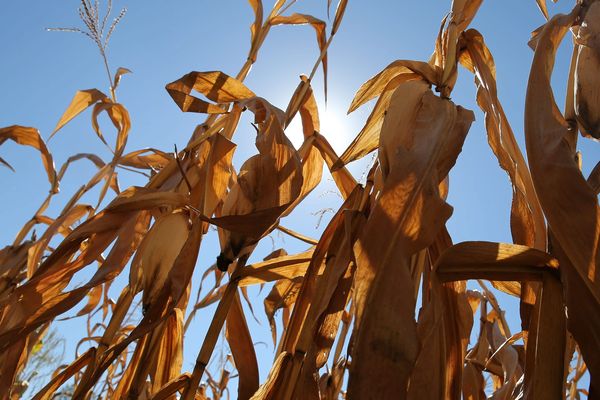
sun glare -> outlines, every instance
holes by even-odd
[[[343,152],[348,144],[346,139],[350,133],[347,132],[348,128],[346,122],[346,115],[340,110],[331,106],[326,109],[326,111],[320,115],[321,121],[321,133],[330,143],[338,155]]]
[[[321,112],[319,115],[320,121],[320,132],[329,142],[338,155],[342,153],[350,142],[347,139],[350,133],[348,131],[349,128],[346,122],[347,115],[341,109],[330,104],[327,108],[323,107],[319,108]],[[301,146],[303,139],[301,120],[298,115],[286,130],[286,133],[296,148]]]

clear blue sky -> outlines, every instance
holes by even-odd
[[[234,76],[244,62],[249,46],[249,27],[253,19],[251,7],[244,0],[152,2],[114,0],[114,12],[127,5],[128,12],[111,39],[108,54],[111,68],[127,67],[134,72],[122,78],[118,99],[129,109],[133,123],[127,150],[151,146],[171,152],[174,144],[183,147],[195,127],[205,116],[181,113],[164,89],[164,85],[191,71],[221,70]],[[44,31],[48,27],[83,26],[77,17],[78,0],[51,1],[4,1],[0,9],[0,127],[15,124],[37,127],[46,139],[77,90],[95,88],[108,92],[104,68],[95,45],[80,34]],[[451,1],[350,1],[343,24],[329,51],[329,98],[324,133],[340,154],[364,124],[372,103],[346,117],[345,112],[358,86],[395,59],[428,60],[441,22]],[[449,202],[455,209],[448,226],[455,242],[481,240],[510,242],[509,219],[511,189],[507,175],[501,170],[487,143],[482,114],[476,106],[473,76],[462,68],[452,100],[476,112],[476,118],[451,177]],[[523,112],[527,78],[533,53],[526,45],[531,32],[545,21],[533,0],[486,1],[471,26],[481,31],[495,58],[500,98],[524,153]],[[273,27],[246,82],[254,92],[284,109],[301,73],[308,74],[318,54],[314,32],[310,27]],[[16,174],[3,167],[0,172],[4,192],[0,200],[0,215],[4,223],[0,236],[2,246],[11,243],[20,226],[32,216],[49,189],[39,156],[32,150],[7,143],[0,148],[0,156],[15,166]],[[108,152],[92,133],[89,111],[72,122],[48,143],[58,168],[72,153],[93,152],[109,161]],[[322,184],[283,224],[310,236],[318,237],[325,223],[316,229],[318,218],[313,212],[340,205],[327,173]],[[247,317],[257,340],[268,343],[257,347],[263,379],[274,353],[261,304],[265,291],[255,298],[255,311],[261,327]],[[91,177],[95,170],[82,161],[66,174],[61,190],[48,213],[53,216],[75,189]],[[186,341],[184,369],[191,368],[213,309],[207,309],[196,318]],[[255,152],[253,132],[246,117],[234,138],[238,146],[236,165]],[[559,103],[563,105],[570,51],[568,44],[560,50],[555,72],[555,93]],[[309,13],[326,20],[326,0],[299,0],[288,12]],[[580,138],[586,176],[600,157],[598,144]],[[213,262],[218,250],[214,238],[209,238],[203,243],[197,271],[202,271]],[[58,324],[68,341],[82,336],[83,319]],[[305,249],[301,243],[273,235],[274,245],[295,252]],[[121,187],[145,183],[137,176],[121,172]],[[569,9],[575,1],[563,0],[549,6],[551,14]],[[322,74],[319,70],[313,87],[323,107]],[[366,167],[366,160],[351,167],[358,179]],[[273,246],[268,238],[256,254],[263,257]],[[84,281],[89,271],[75,278],[75,283]],[[66,361],[73,359],[72,346],[68,349]],[[113,133],[107,125],[107,136],[113,140]],[[265,10],[269,10],[271,1],[265,1]],[[298,131],[289,134],[297,139]]]

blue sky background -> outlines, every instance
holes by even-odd
[[[111,38],[108,53],[111,70],[125,66],[134,72],[123,77],[117,98],[131,113],[132,126],[127,147],[128,151],[150,146],[171,152],[175,143],[182,149],[196,126],[204,120],[204,115],[182,113],[164,90],[164,85],[191,71],[220,70],[234,76],[245,61],[250,41],[249,28],[254,16],[246,0],[114,1],[114,15],[125,5],[129,11]],[[0,127],[16,124],[37,127],[46,140],[77,90],[97,88],[108,93],[106,74],[95,44],[81,34],[48,32],[44,28],[82,26],[77,16],[78,0],[48,1],[3,1],[0,10]],[[344,21],[329,50],[329,90],[327,112],[323,104],[322,73],[319,69],[313,85],[325,120],[322,132],[340,154],[362,127],[374,103],[370,103],[347,117],[346,112],[355,92],[362,83],[396,59],[428,60],[442,19],[449,10],[451,1],[366,1],[350,0]],[[452,100],[476,112],[476,118],[451,177],[449,201],[455,211],[447,226],[455,241],[480,240],[510,242],[509,217],[511,190],[507,174],[501,170],[487,143],[482,114],[477,107],[472,75],[462,67]],[[524,153],[523,116],[526,86],[533,53],[527,46],[530,32],[545,22],[534,0],[485,1],[471,26],[481,31],[496,60],[499,96]],[[273,27],[245,84],[253,91],[284,110],[300,75],[309,73],[318,55],[314,31],[309,26],[295,27]],[[4,190],[0,200],[0,217],[4,223],[0,233],[1,246],[11,243],[22,224],[32,216],[50,188],[38,154],[33,150],[6,142],[0,149],[0,156],[16,167],[16,173],[1,167],[0,177]],[[58,168],[73,153],[94,152],[109,161],[109,153],[92,132],[89,110],[70,123],[48,143]],[[318,228],[318,211],[339,206],[340,199],[327,173],[322,184],[282,224],[317,239],[331,213]],[[273,346],[261,301],[269,291],[250,290],[260,327],[248,313],[250,327],[258,343],[257,350],[263,380],[273,358]],[[82,160],[69,170],[47,214],[54,216],[77,188],[91,178],[96,169]],[[184,369],[191,369],[214,308],[200,311],[186,336]],[[244,117],[234,138],[238,148],[234,159],[237,166],[256,151],[250,116]],[[570,57],[570,40],[566,40],[558,55],[554,77],[556,99],[562,106]],[[56,324],[68,343],[65,361],[73,359],[74,344],[84,333],[85,319],[77,319]],[[306,245],[274,233],[257,251],[255,259],[265,256],[273,247],[284,247],[290,253],[305,250]],[[300,0],[286,13],[303,12],[326,20],[326,0]],[[197,269],[199,273],[212,264],[219,250],[213,234],[203,241]],[[599,144],[580,138],[585,176],[600,158]],[[143,178],[122,170],[119,175],[122,189],[132,184],[144,185]],[[548,5],[551,14],[568,11],[575,1],[563,0]],[[509,323],[518,331],[517,302],[509,299]],[[369,157],[350,166],[358,179],[368,166]],[[111,290],[115,299],[128,276],[126,271]],[[287,131],[296,144],[302,136],[297,123]],[[75,277],[73,285],[86,281],[95,265]],[[104,119],[105,135],[114,142],[114,133]],[[97,193],[83,199],[94,206]],[[191,295],[194,299],[199,279],[195,277]],[[273,2],[265,1],[265,15]]]

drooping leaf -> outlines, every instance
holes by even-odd
[[[568,326],[579,345],[591,375],[591,393],[599,391],[600,367],[600,358],[596,349],[600,347],[599,339],[590,333],[600,331],[600,281],[596,275],[600,264],[600,249],[598,235],[600,228],[600,210],[596,195],[582,174],[575,160],[575,150],[569,144],[577,134],[564,119],[555,102],[550,80],[557,49],[561,40],[575,20],[579,11],[577,6],[571,14],[554,16],[544,27],[540,34],[532,65],[526,99],[525,118],[525,134],[529,164],[534,184],[551,231],[557,242],[552,244],[560,263],[568,315]]]
[[[132,71],[128,69],[123,67],[119,67],[115,73],[114,75],[113,82],[113,90],[116,90],[120,83],[121,79],[124,74],[132,73]]]
[[[259,45],[258,43],[259,39],[259,34],[263,24],[263,7],[262,0],[248,0],[253,10],[255,17],[255,19],[250,28],[251,32],[251,47],[249,52],[250,56],[254,56],[255,57],[257,49]]]
[[[251,335],[246,322],[239,296],[237,294],[227,316],[226,329],[226,335],[239,375],[238,394],[237,399],[249,399],[255,393],[259,386],[259,377],[258,366]]]
[[[46,146],[37,129],[28,127],[14,125],[8,127],[0,128],[0,145],[2,144],[7,140],[11,140],[18,144],[32,147],[40,152],[46,173],[49,181],[52,187],[52,191],[58,190],[58,183],[56,177],[56,173],[52,156]]]
[[[344,199],[348,198],[356,186],[357,182],[345,166],[335,168],[339,161],[339,158],[329,143],[324,136],[316,133],[314,135],[314,145],[319,150],[329,169],[339,191]]]
[[[247,88],[242,82],[219,71],[197,72],[194,71],[187,74],[177,80],[166,85],[166,90],[181,110],[185,112],[195,112],[213,114],[221,114],[227,112],[225,109],[218,105],[213,104],[191,95],[192,90],[197,91],[216,103],[226,103],[254,97],[254,93]]]
[[[91,179],[86,186],[91,187],[95,185],[101,179],[110,180],[110,188],[118,195],[120,191],[116,173],[111,176],[107,174],[102,173],[102,171],[106,171],[106,164],[100,157],[95,154],[87,153],[78,153],[66,159],[68,160],[61,166],[56,179],[60,182],[64,176],[71,163],[84,159],[88,160],[91,162],[100,170],[98,174]]]
[[[389,64],[389,65],[362,85],[356,93],[348,111],[349,113],[355,110],[365,103],[387,91],[392,90],[398,85],[389,86],[389,83],[400,76],[408,74],[410,75],[403,80],[416,79],[420,78],[430,83],[436,83],[438,71],[428,63],[410,60],[397,60]],[[401,84],[402,80],[396,82]]]
[[[348,0],[340,0],[336,9],[336,11],[331,31],[332,36],[336,34],[337,30],[338,30],[342,20],[348,3]],[[331,0],[329,0],[328,7],[328,13],[329,11],[329,6],[331,2]]]
[[[60,119],[52,133],[50,139],[59,130],[70,121],[86,109],[97,102],[109,98],[103,93],[96,89],[89,89],[87,90],[83,90],[76,92],[76,93],[67,109]]]
[[[66,382],[76,373],[85,367],[93,358],[95,353],[93,347],[81,355],[75,361],[65,368],[58,374],[43,388],[32,398],[38,400],[48,400],[53,398],[55,392],[60,386]]]
[[[573,91],[568,94],[573,96],[573,108],[578,127],[584,137],[600,139],[600,105],[600,81],[595,73],[600,67],[600,42],[598,38],[600,34],[600,4],[593,2],[588,5],[575,37],[574,56],[577,51],[574,67],[572,86],[567,87]]]
[[[497,95],[494,60],[481,35],[476,30],[471,29],[462,34],[466,41],[467,52],[470,58],[466,64],[468,68],[472,62],[472,70],[475,74],[475,80],[478,91],[477,100],[480,107],[486,114],[486,127],[488,134],[488,141],[501,166],[509,175],[513,188],[513,197],[511,213],[511,228],[514,242],[544,250],[546,245],[546,232],[544,218],[533,185],[528,167],[520,150]]]
[[[404,82],[410,81],[418,79],[418,75],[411,73],[405,73],[394,78],[387,82],[364,126],[348,147],[342,154],[339,159],[334,165],[335,170],[346,164],[365,156],[379,147],[379,133],[383,124],[383,120],[388,108],[394,89]]]

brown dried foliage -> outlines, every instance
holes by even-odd
[[[223,366],[216,379],[207,368],[223,327],[232,354],[226,361],[238,371],[237,397],[243,399],[392,399],[482,399],[489,393],[493,399],[526,398],[531,399],[600,398],[600,279],[600,223],[598,166],[586,180],[577,164],[576,135],[598,138],[600,74],[600,1],[580,1],[569,15],[557,15],[535,32],[535,50],[524,113],[528,163],[523,156],[498,97],[494,60],[481,34],[469,26],[481,4],[481,0],[453,0],[428,61],[400,60],[393,62],[358,89],[349,112],[376,98],[375,108],[352,143],[339,158],[320,131],[318,109],[310,83],[320,64],[327,75],[327,50],[342,21],[348,1],[339,0],[328,38],[327,23],[308,14],[285,14],[294,1],[278,0],[266,16],[261,0],[249,0],[255,16],[248,59],[235,78],[220,71],[191,72],[165,86],[181,111],[210,114],[183,149],[174,155],[155,149],[125,151],[131,121],[126,107],[116,101],[116,90],[125,67],[111,76],[105,52],[107,41],[123,12],[105,35],[97,4],[83,0],[80,13],[89,30],[67,29],[91,36],[99,48],[110,78],[110,97],[95,88],[77,92],[51,135],[87,108],[92,108],[92,126],[98,137],[115,154],[109,163],[92,154],[74,154],[57,173],[49,150],[36,129],[19,126],[0,128],[0,145],[7,139],[39,150],[51,188],[47,198],[19,232],[14,242],[0,250],[0,398],[19,397],[15,379],[49,324],[87,298],[87,304],[76,314],[91,317],[101,310],[103,323],[88,327],[89,349],[58,371],[35,398],[51,399],[62,384],[73,382],[75,399],[85,399],[99,386],[103,398],[184,399],[220,399],[227,391],[232,372]],[[514,243],[466,242],[454,245],[445,225],[453,210],[446,200],[449,176],[476,114],[449,100],[460,64],[473,74],[491,148],[514,187],[510,223]],[[243,83],[273,25],[308,25],[315,29],[320,54],[310,75],[302,78],[285,111],[258,96]],[[278,225],[319,183],[326,164],[344,200],[317,241]],[[257,359],[241,299],[249,302],[245,287],[274,283],[263,301],[277,352],[267,379],[260,383]],[[45,213],[70,162],[87,159],[99,169],[96,175],[72,196],[59,215],[51,219]],[[570,27],[576,40],[565,114],[555,104],[550,79],[557,47]],[[182,372],[182,342],[190,321],[196,312],[213,303],[218,303],[192,372]],[[310,245],[306,252],[290,255],[279,249],[253,265],[246,265],[257,244],[276,228]],[[234,137],[242,112],[254,113],[257,153],[237,169],[233,166]],[[512,334],[496,298],[483,280],[521,300],[522,331]],[[205,271],[195,271],[200,242],[211,225],[218,228],[221,248],[216,264]],[[150,171],[147,185],[119,191],[116,167]],[[214,287],[194,304],[186,318],[192,274],[215,277]],[[359,184],[344,165],[377,150],[377,158],[364,184]],[[98,205],[111,189],[116,195],[104,209],[80,203],[81,196],[102,182]],[[286,127],[299,112],[305,140],[297,150],[286,136]],[[129,265],[129,281],[115,303],[106,296],[111,283]],[[73,275],[95,262],[100,265],[87,283],[74,288],[68,286]],[[114,148],[109,145],[97,121],[104,111],[117,131]],[[129,321],[140,292],[143,315],[138,324]],[[476,315],[480,317],[477,342],[468,347]],[[40,237],[25,238],[37,223],[47,226]],[[587,368],[591,383],[588,391],[577,386]],[[278,333],[275,312],[282,309],[283,331]],[[481,290],[467,290],[466,280],[478,281]],[[547,19],[546,1],[536,0]],[[573,376],[567,371],[574,356],[576,363]]]

